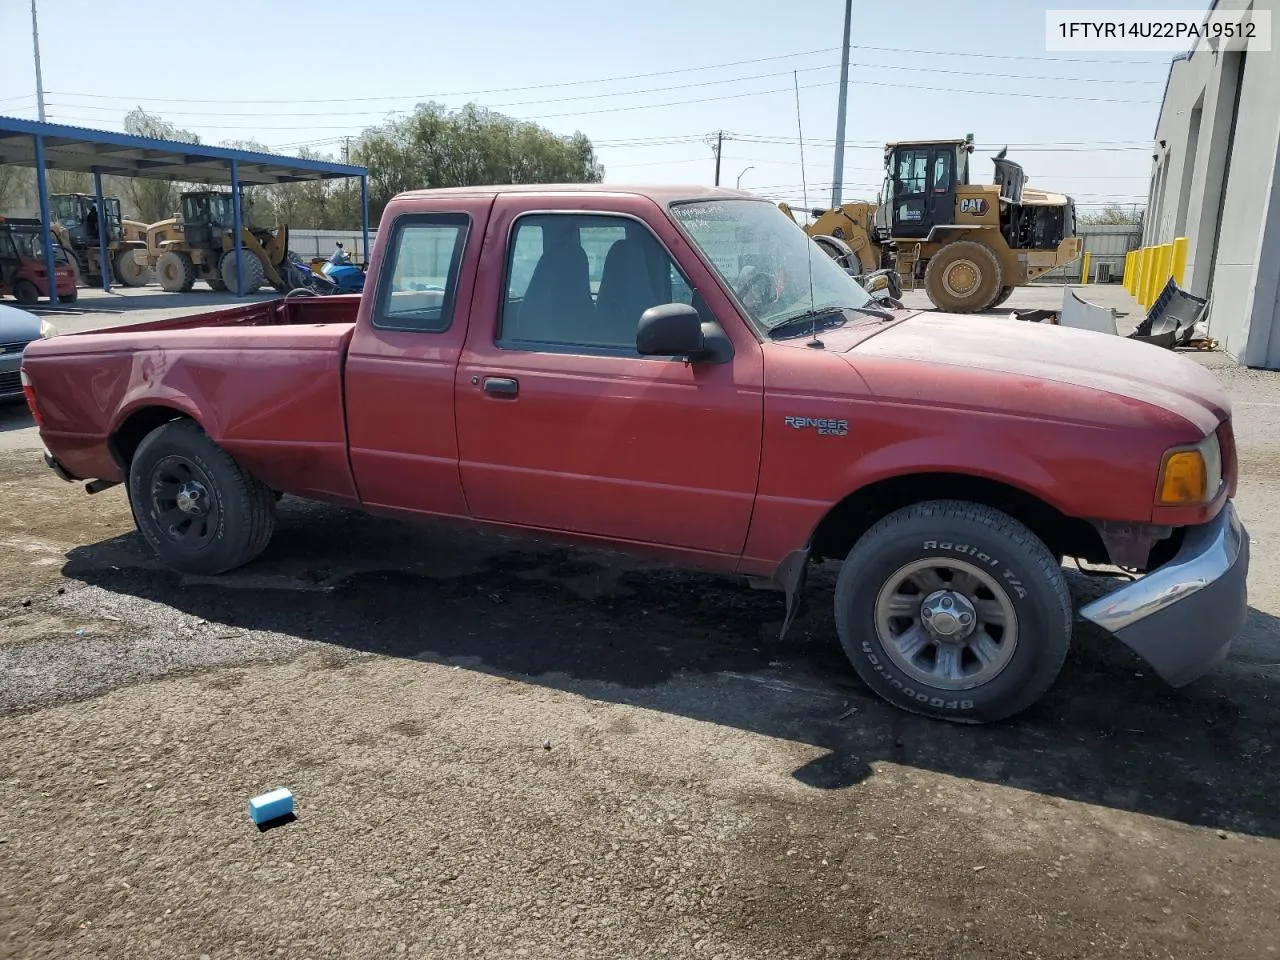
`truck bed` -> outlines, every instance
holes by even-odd
[[[359,296],[264,301],[170,320],[155,321],[41,340],[29,347],[22,362],[40,402],[46,444],[66,471],[81,479],[125,480],[120,451],[163,420],[186,414],[265,482],[278,489],[342,503],[358,502],[347,459],[342,370],[359,303]]]
[[[212,327],[250,327],[298,325],[320,323],[354,323],[359,309],[360,294],[349,294],[324,297],[308,297],[280,298],[213,310],[177,318],[149,321],[115,327],[90,333],[99,334],[133,333],[164,330],[183,330]]]

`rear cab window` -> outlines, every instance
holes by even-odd
[[[470,217],[462,213],[405,214],[395,220],[387,260],[382,269],[372,322],[378,329],[440,333],[446,331],[452,325],[460,266],[471,224]]]

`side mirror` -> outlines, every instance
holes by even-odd
[[[636,347],[639,354],[647,356],[675,356],[694,357],[703,354],[706,349],[701,316],[692,306],[681,303],[670,303],[649,308],[643,312],[639,320],[636,338]]]

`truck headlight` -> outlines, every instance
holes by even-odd
[[[55,326],[51,322],[46,319],[42,319],[40,326],[40,334],[41,338],[49,338],[57,336],[58,332]]]
[[[1210,502],[1217,495],[1223,479],[1220,444],[1215,431],[1196,444],[1171,448],[1165,453],[1161,466],[1157,491],[1157,502],[1162,505],[1196,505]]]

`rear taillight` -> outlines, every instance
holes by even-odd
[[[34,386],[29,375],[25,369],[20,369],[20,380],[26,402],[37,427],[43,427],[43,419],[39,410]]]

